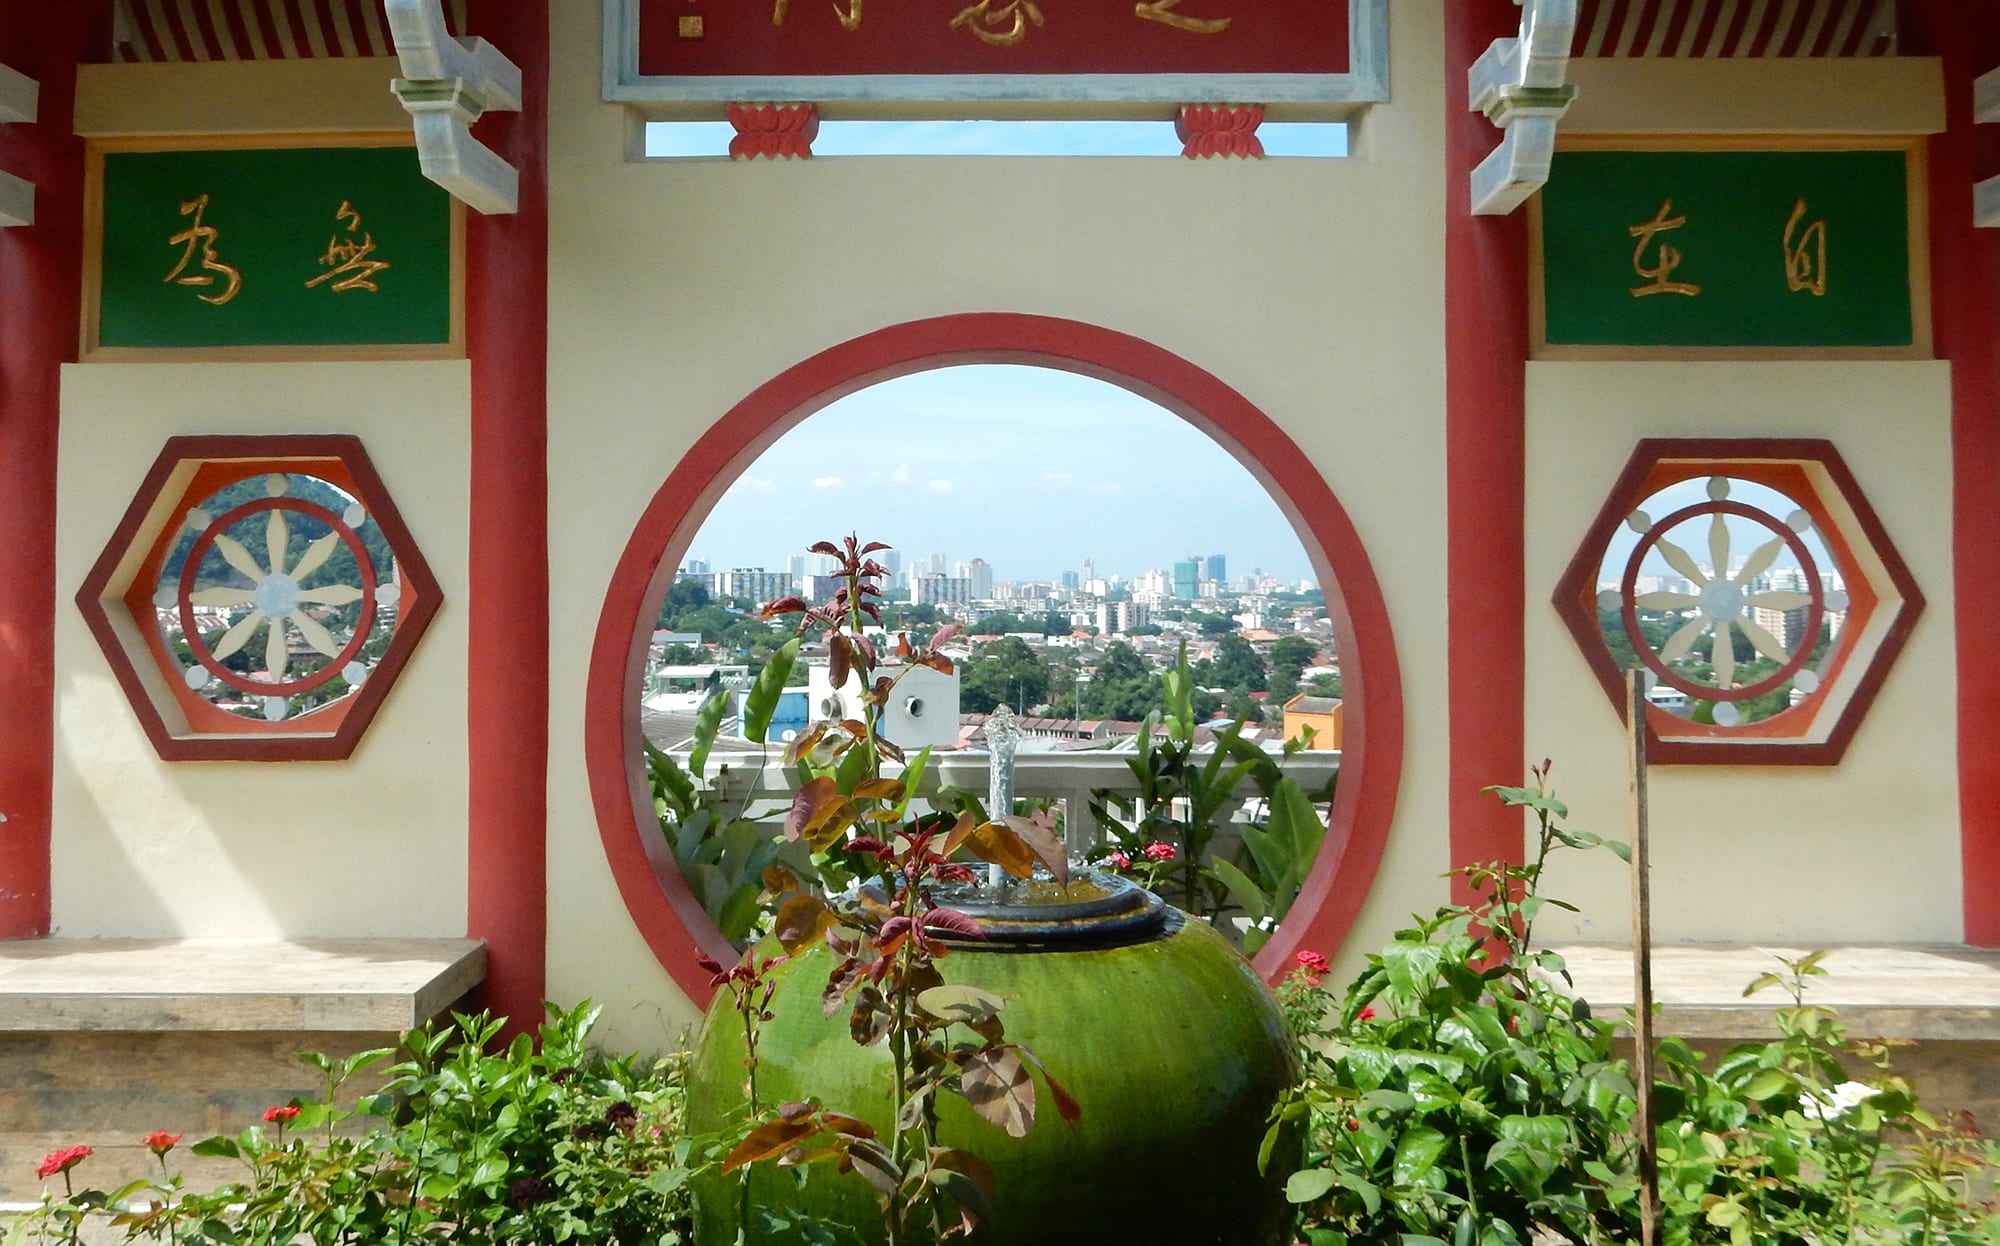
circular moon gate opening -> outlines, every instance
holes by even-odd
[[[640,756],[637,701],[653,623],[684,554],[716,500],[776,438],[834,400],[898,376],[963,364],[1021,364],[1078,373],[1120,386],[1187,420],[1236,457],[1268,490],[1313,556],[1342,660],[1346,725],[1341,777],[1320,856],[1283,925],[1255,960],[1260,971],[1275,978],[1302,946],[1330,952],[1342,941],[1364,900],[1385,844],[1399,778],[1403,740],[1399,674],[1386,609],[1356,531],[1324,481],[1286,434],[1241,395],[1197,366],[1136,338],[1078,322],[1018,314],[993,313],[949,316],[891,327],[827,349],[759,387],[718,420],[685,455],[644,511],[615,570],[596,631],[586,696],[586,761],[600,833],[623,900],[654,954],[692,1000],[706,999],[710,976],[694,963],[697,950],[725,959],[735,956],[679,874],[659,833]]]

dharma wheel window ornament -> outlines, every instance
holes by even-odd
[[[332,759],[349,755],[439,604],[437,587],[356,438],[327,436],[176,438],[168,444],[81,591],[78,602],[156,747],[168,759]]]
[[[1832,444],[1820,441],[1655,440],[1641,443],[1568,568],[1553,601],[1615,706],[1622,706],[1623,671],[1641,667],[1648,687],[1651,758],[1666,763],[1837,763],[1923,605],[1922,595]]]

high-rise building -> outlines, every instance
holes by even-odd
[[[975,601],[993,598],[994,590],[993,568],[984,559],[975,557],[968,565],[967,575],[971,597]]]
[[[794,590],[803,590],[807,583],[807,555],[797,554],[786,557],[786,575]]]
[[[1204,578],[1219,585],[1226,584],[1227,578],[1226,554],[1210,554],[1205,561],[1205,573]]]
[[[1188,559],[1174,563],[1173,569],[1173,592],[1175,597],[1190,600],[1197,597],[1200,578],[1201,562],[1191,554]]]
[[[911,604],[966,604],[970,599],[969,580],[964,577],[956,577],[939,574],[918,574],[911,577]]]

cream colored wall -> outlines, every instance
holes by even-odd
[[[1953,942],[1962,939],[1955,731],[1948,365],[1933,362],[1591,363],[1531,363],[1528,376],[1527,583],[1528,592],[1526,741],[1532,756],[1555,759],[1554,781],[1579,828],[1628,837],[1624,727],[1547,599],[1639,438],[1649,437],[1813,437],[1834,442],[1928,600],[1925,612],[1838,767],[1659,766],[1650,772],[1654,924],[1658,940],[1791,944]],[[1629,940],[1628,875],[1615,859],[1601,854],[1557,869],[1551,893],[1581,903],[1583,917],[1546,912],[1541,929],[1603,943]]]
[[[1017,311],[1072,318],[1125,332],[1179,354],[1238,389],[1282,427],[1324,473],[1369,546],[1397,632],[1410,736],[1396,827],[1378,884],[1350,947],[1376,942],[1410,911],[1442,897],[1445,700],[1443,498],[1441,8],[1396,4],[1392,77],[1408,89],[1369,118],[1358,159],[1251,162],[1167,159],[820,159],[807,162],[623,162],[628,124],[621,109],[600,102],[596,6],[556,5],[551,153],[551,429],[553,632],[549,993],[604,1002],[612,1041],[645,1047],[694,1015],[640,940],[612,883],[589,802],[581,747],[584,684],[593,630],[611,570],[643,508],[694,438],[754,387],[823,348],[887,325],[958,311]],[[801,529],[801,544],[854,517],[832,517]]]
[[[52,876],[54,933],[70,937],[462,936],[465,929],[467,822],[465,599],[469,373],[461,362],[75,365],[64,368],[57,516],[56,729]],[[441,586],[444,603],[349,761],[320,763],[162,762],[155,753],[70,597],[88,573],[166,439],[179,434],[347,433],[359,436]]]

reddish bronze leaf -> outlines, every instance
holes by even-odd
[[[1035,849],[1009,826],[996,822],[988,822],[977,826],[961,839],[960,846],[980,859],[998,865],[1010,875],[1024,879],[1031,877],[1037,856]],[[955,826],[953,836],[958,834]]]
[[[783,825],[783,833],[787,839],[795,840],[801,838],[812,823],[830,806],[844,801],[833,780],[827,777],[817,777],[803,784],[794,795],[791,807]]]
[[[848,640],[844,633],[836,632],[828,636],[829,654],[829,669],[828,673],[831,687],[837,690],[845,686],[851,672],[851,667]]]
[[[1038,1056],[1027,1047],[1016,1045],[1015,1049],[1039,1071],[1047,1083],[1061,1118],[1073,1129],[1081,1116],[1081,1106],[1049,1072]]]
[[[809,1113],[793,1118],[779,1117],[757,1126],[724,1158],[721,1171],[726,1173],[746,1164],[778,1156],[819,1131],[820,1127]]]
[[[827,724],[821,722],[814,724],[787,743],[783,753],[784,760],[788,765],[797,763],[811,754],[827,733]]]
[[[879,990],[872,985],[863,987],[855,994],[853,1011],[850,1020],[850,1033],[855,1042],[864,1047],[874,1045],[886,1039],[891,1031],[894,1021],[892,1008]]]
[[[836,924],[837,917],[816,897],[799,893],[780,906],[774,919],[773,932],[788,954],[797,955],[803,950],[818,943],[826,930]]]
[[[843,1135],[859,1138],[873,1138],[877,1136],[877,1132],[871,1124],[853,1117],[837,1113],[828,1112],[822,1114],[822,1120],[826,1128]]]
[[[760,618],[773,618],[784,614],[805,612],[808,608],[807,602],[796,596],[785,596],[767,603],[758,612]]]
[[[800,884],[795,874],[787,867],[779,863],[773,863],[765,868],[762,874],[763,893],[761,899],[770,900],[797,890]]]
[[[852,1139],[848,1147],[848,1157],[852,1163],[852,1169],[869,1182],[878,1192],[882,1205],[886,1207],[901,1185],[903,1175],[886,1149],[873,1139]]]
[[[926,929],[937,930],[972,938],[986,938],[985,933],[973,918],[962,912],[954,909],[939,907],[930,910],[922,915],[922,924]]]
[[[898,780],[883,778],[871,778],[857,785],[853,793],[853,797],[887,801],[892,803],[900,801],[903,797],[905,790],[904,784]]]
[[[961,1063],[960,1088],[971,1107],[985,1119],[1017,1138],[1026,1136],[1034,1125],[1035,1095],[1032,1077],[1017,1054],[1008,1047],[987,1047],[965,1056]]]
[[[1032,850],[1034,854],[1050,871],[1059,885],[1066,886],[1069,878],[1069,866],[1064,844],[1051,828],[1033,820],[1013,815],[1004,815],[998,819],[1022,838]]]

